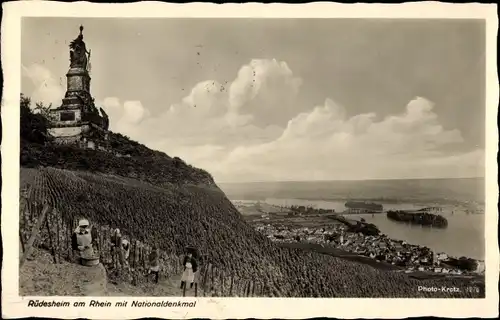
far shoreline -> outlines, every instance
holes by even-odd
[[[265,202],[270,199],[283,200],[283,201],[292,200],[306,201],[313,202],[318,201],[334,203],[344,203],[350,200],[373,202],[384,204],[399,204],[403,205],[405,204],[425,207],[430,205],[443,206],[464,206],[472,204],[483,206],[485,205],[485,201],[480,201],[472,200],[468,201],[457,199],[433,199],[403,198],[384,198],[362,197],[358,197],[351,199],[343,197],[328,198],[324,197],[289,197],[290,198],[273,196],[263,197],[258,196],[254,197],[249,197],[229,198],[231,202]],[[481,215],[485,213],[477,213]],[[342,214],[348,214],[347,212]]]
[[[361,179],[333,179],[311,180],[278,180],[256,181],[220,181],[216,181],[217,184],[235,185],[240,184],[240,185],[245,184],[276,183],[310,183],[343,182],[369,182],[373,181],[377,182],[382,181],[411,181],[448,180],[480,180],[486,178],[483,176],[476,176],[472,177],[448,177],[408,178],[399,178]]]

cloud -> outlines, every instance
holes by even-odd
[[[416,97],[401,107],[398,113],[380,119],[375,112],[348,116],[345,107],[328,97],[323,104],[315,106],[297,106],[297,100],[302,80],[294,74],[286,63],[275,60],[253,60],[247,65],[243,65],[232,82],[225,84],[212,80],[202,81],[193,87],[190,93],[178,102],[164,107],[163,113],[152,115],[140,101],[122,101],[117,97],[109,97],[99,102],[110,116],[110,129],[122,133],[155,149],[163,151],[172,156],[179,156],[189,163],[207,170],[219,181],[294,180],[311,180],[454,177],[484,176],[484,149],[458,151],[464,142],[461,132],[456,129],[443,127],[434,111],[435,105],[424,97]],[[47,84],[52,83],[50,72],[34,66],[28,73],[31,79],[48,79]],[[39,94],[40,100],[53,99],[58,91],[48,85],[43,91],[38,85],[33,93]]]
[[[297,86],[298,80],[294,77],[286,64],[275,61],[253,60],[250,64],[242,67],[235,80],[229,84],[225,84],[212,80],[203,81],[194,86],[190,93],[180,101],[165,108],[163,112],[154,116],[144,115],[139,126],[131,122],[125,122],[124,116],[119,115],[113,118],[118,122],[113,126],[112,112],[119,110],[116,98],[106,98],[103,104],[111,119],[111,128],[120,128],[120,131],[140,141],[146,142],[150,146],[167,151],[178,150],[184,154],[188,161],[196,161],[198,156],[189,156],[184,146],[193,147],[206,144],[226,148],[232,148],[242,145],[251,145],[271,141],[281,135],[283,127],[270,121],[262,123],[261,119],[266,119],[266,115],[259,112],[259,108],[252,109],[254,100],[274,102],[276,93],[269,88],[277,87]],[[250,94],[244,92],[249,82],[255,85]],[[256,70],[254,79],[248,77],[248,73],[252,68]],[[263,104],[269,110],[273,104]]]
[[[223,86],[220,82],[207,80],[199,83],[193,88],[188,96],[184,98],[181,105],[172,106],[171,108],[181,108],[182,111],[187,111],[188,115],[192,117],[216,117],[224,115],[227,110],[227,95]]]
[[[235,80],[231,83],[229,91],[229,103],[230,111],[234,113],[249,115],[253,116],[256,124],[262,126],[273,124],[278,125],[282,125],[286,123],[282,123],[283,119],[288,119],[297,112],[297,106],[294,104],[302,82],[301,78],[294,76],[289,66],[284,62],[280,62],[274,59],[270,60],[254,59],[248,65],[244,65],[239,71]]]
[[[373,113],[346,118],[344,109],[329,99],[309,112],[300,114],[290,120],[282,135],[272,142],[255,146],[237,148],[230,152],[220,167],[224,168],[215,174],[222,180],[244,179],[261,180],[360,179],[400,178],[411,177],[449,177],[481,175],[484,165],[484,153],[482,149],[460,154],[448,154],[442,151],[442,147],[460,143],[464,141],[458,130],[447,130],[440,125],[436,114],[432,110],[434,105],[424,98],[418,97],[408,103],[405,111],[398,115],[394,115],[377,122]]]
[[[118,132],[129,132],[140,125],[142,121],[150,116],[149,110],[143,107],[142,103],[139,101],[124,101],[123,103],[116,97],[108,97],[101,101],[97,101],[97,105],[98,107],[102,106],[110,118],[110,130]]]
[[[30,81],[34,88],[30,95],[33,101],[42,101],[47,104],[52,103],[53,107],[57,107],[61,105],[61,100],[64,96],[65,90],[62,83],[59,83],[49,70],[42,65],[35,63],[27,67],[22,64],[22,75]]]

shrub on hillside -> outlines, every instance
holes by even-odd
[[[210,185],[214,185],[213,179],[209,173],[204,170],[189,165],[177,157],[172,158],[163,152],[152,150],[141,144],[119,133],[109,133],[108,144],[110,148],[105,151],[89,149],[83,149],[75,145],[59,145],[53,144],[48,129],[50,122],[47,116],[49,107],[37,102],[35,109],[31,107],[31,99],[21,94],[20,104],[21,110],[21,145],[20,162],[22,167],[52,167],[64,169],[77,170],[113,174],[142,180],[153,184],[162,185],[173,183],[184,183]]]
[[[45,115],[41,112],[36,113],[33,111],[37,111],[45,109],[45,105],[38,103],[35,109],[32,110],[31,99],[21,94],[20,101],[20,130],[21,144],[26,143],[43,144],[49,141],[49,137],[48,130],[49,122]]]

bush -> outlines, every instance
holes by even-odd
[[[32,109],[31,103],[31,99],[21,94],[20,103],[20,133],[21,143],[23,144],[27,143],[40,144],[42,145],[49,141],[49,137],[48,130],[49,122],[43,113],[34,113]],[[43,104],[38,104],[37,109],[39,110],[44,108]],[[25,152],[25,162],[27,156]]]

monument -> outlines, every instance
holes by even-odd
[[[91,78],[89,72],[89,66],[91,51],[87,50],[85,42],[83,40],[83,26],[80,26],[80,34],[69,44],[70,52],[70,65],[69,70],[66,75],[67,79],[67,88],[65,96],[62,100],[62,104],[57,108],[51,110],[51,125],[49,132],[53,136],[56,143],[65,144],[76,144],[82,147],[89,148],[104,148],[104,141],[106,141],[108,136],[109,118],[102,108],[97,109],[90,91],[90,86]]]

